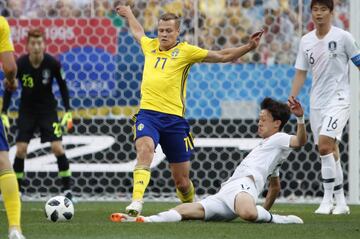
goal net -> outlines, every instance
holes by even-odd
[[[301,35],[313,29],[309,7],[310,1],[286,0],[275,1],[251,0],[150,0],[124,1],[98,0],[26,1],[25,7],[18,1],[1,1],[0,9],[9,21],[17,56],[26,53],[26,35],[29,28],[38,27],[44,29],[46,36],[47,52],[56,56],[61,62],[69,89],[74,119],[75,132],[63,135],[63,143],[71,163],[74,181],[73,189],[76,195],[84,200],[106,199],[127,200],[131,197],[132,185],[132,171],[136,161],[136,154],[132,140],[132,115],[137,112],[140,98],[140,86],[144,59],[140,47],[131,34],[124,20],[117,16],[112,10],[118,3],[127,3],[131,5],[136,17],[144,27],[147,35],[155,37],[158,17],[165,12],[173,12],[182,16],[181,34],[180,39],[207,49],[214,50],[246,44],[250,34],[264,27],[265,33],[258,49],[230,64],[195,64],[190,71],[187,83],[186,117],[189,121],[195,138],[195,149],[191,162],[191,177],[199,197],[215,193],[223,182],[230,176],[240,162],[259,141],[257,134],[257,117],[261,100],[266,97],[273,97],[283,101],[287,100],[295,70],[293,66],[296,56]],[[308,121],[310,79],[309,75],[299,97],[305,109],[306,124],[310,141],[301,149],[290,154],[281,171],[281,198],[286,201],[303,202],[314,202],[322,196],[320,161],[312,137]],[[60,193],[60,181],[57,176],[56,158],[51,154],[49,144],[41,144],[37,134],[29,145],[28,156],[25,163],[25,194],[33,200]],[[165,156],[158,146],[152,165],[152,179],[145,195],[146,199],[172,200],[176,198],[174,185]],[[19,90],[14,94],[9,112],[11,123],[8,139],[11,146],[9,159],[13,160],[15,152],[16,120],[19,101]],[[349,127],[347,126],[340,146],[342,163],[344,171],[344,190],[349,194]],[[349,31],[350,25],[349,10],[350,0],[336,1],[334,24]],[[283,131],[296,133],[296,122],[292,118]],[[63,114],[62,103],[58,87],[55,83],[53,89],[59,101],[59,115]]]

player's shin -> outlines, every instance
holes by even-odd
[[[346,200],[344,195],[343,186],[343,173],[341,164],[340,159],[336,161],[336,177],[335,181],[334,194],[337,206],[338,205],[346,205]]]
[[[150,216],[144,218],[144,222],[178,222],[182,220],[182,215],[181,217],[180,213],[173,209],[167,211],[159,213],[160,214]]]
[[[328,154],[320,156],[321,160],[321,171],[323,180],[324,194],[323,200],[322,203],[326,203],[331,204],[332,202],[333,193],[335,184],[336,170],[335,161],[333,153]]]
[[[176,193],[178,198],[180,199],[182,203],[189,203],[194,201],[195,193],[195,189],[191,180],[190,181],[190,186],[187,192],[186,193],[182,193],[179,189],[176,189]]]
[[[133,191],[132,200],[135,201],[141,201],[143,198],[144,193],[149,183],[151,175],[150,168],[147,166],[143,166],[140,165],[136,166],[133,172],[133,181],[134,179]]]
[[[18,189],[21,193],[22,191],[22,184],[24,176],[24,158],[21,158],[16,156],[14,160],[13,166],[13,170],[14,169],[18,184]]]
[[[0,188],[4,203],[4,204],[6,211],[8,220],[9,228],[16,228],[20,230],[20,222],[21,204],[16,177],[13,171],[11,170],[2,170],[4,171],[0,171]]]
[[[57,156],[57,162],[59,171],[59,175],[61,178],[63,186],[62,191],[66,191],[71,189],[71,173],[69,165],[69,162],[65,154]]]

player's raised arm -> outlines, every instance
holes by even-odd
[[[127,19],[130,29],[135,39],[136,39],[139,43],[141,39],[145,34],[143,27],[140,24],[135,17],[130,7],[131,6],[124,6],[120,5],[116,7],[116,11],[118,15]]]
[[[207,57],[202,61],[205,62],[210,62],[214,63],[221,62],[230,62],[235,60],[244,55],[250,51],[256,48],[259,44],[259,42],[264,31],[265,30],[261,30],[251,35],[250,40],[247,44],[236,48],[227,48],[222,50],[216,51],[209,51]]]
[[[297,101],[294,97],[290,97],[288,101],[288,104],[290,108],[290,110],[297,118],[297,132],[295,137],[295,135],[291,137],[290,142],[290,147],[295,148],[301,147],[302,146],[306,144],[307,138],[304,120],[304,112],[301,105],[299,101]]]

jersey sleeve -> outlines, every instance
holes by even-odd
[[[0,17],[0,53],[5,52],[14,51],[14,49],[11,38],[10,29],[8,23],[4,17]]]
[[[187,53],[187,57],[191,63],[194,63],[203,61],[204,59],[208,54],[208,50],[203,49],[199,47],[192,45],[188,44],[186,45]]]
[[[289,149],[290,147],[290,143],[291,135],[284,133],[277,133],[273,139],[274,140],[273,143],[278,146],[285,149]]]
[[[349,32],[346,32],[344,36],[344,42],[346,55],[347,55],[349,59],[351,59],[353,63],[357,66],[360,66],[360,47],[353,37]]]
[[[307,71],[309,68],[308,62],[304,53],[303,46],[303,41],[302,39],[299,45],[299,49],[297,55],[296,61],[295,64],[295,68],[299,70]]]
[[[143,53],[146,54],[150,49],[154,48],[153,47],[156,43],[156,39],[150,38],[146,36],[144,36],[140,39],[140,43]]]

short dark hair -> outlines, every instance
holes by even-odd
[[[160,22],[160,20],[164,21],[175,20],[175,24],[177,28],[180,28],[180,17],[173,13],[166,13],[162,15],[161,15],[159,19]]]
[[[329,9],[331,13],[334,9],[334,4],[333,0],[312,0],[310,5],[310,9],[312,9],[315,4],[325,5],[325,6],[329,8]]]
[[[282,129],[289,119],[291,114],[290,110],[287,104],[279,101],[277,101],[271,98],[267,97],[261,103],[261,110],[267,110],[272,116],[274,120],[280,120],[281,122],[279,129],[280,132]]]
[[[39,28],[33,28],[35,29],[31,29],[28,31],[27,40],[28,41],[29,41],[31,37],[38,38],[38,37],[42,37],[44,41],[45,39],[45,35],[43,31]]]

